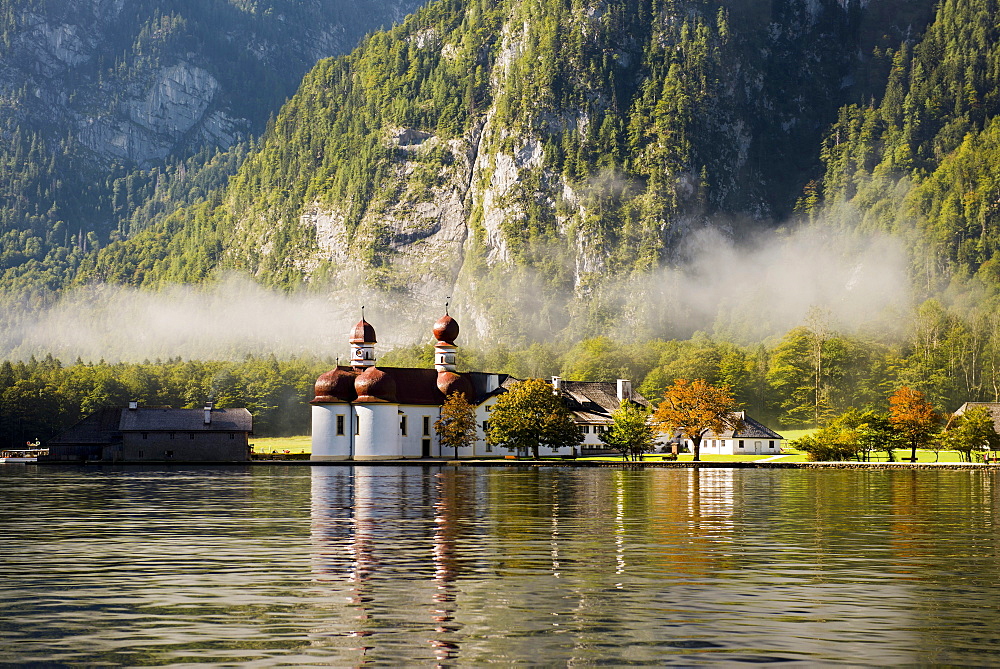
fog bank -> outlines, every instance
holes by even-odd
[[[538,324],[541,287],[507,291],[503,325],[491,323],[489,310],[471,318],[469,305],[483,303],[483,296],[456,294],[451,310],[462,324],[461,344],[485,347],[501,344],[505,334],[573,341],[600,333],[618,339],[686,337],[699,329],[743,344],[782,334],[806,321],[811,313],[822,313],[826,327],[848,333],[867,330],[883,333],[901,327],[911,307],[906,252],[897,240],[883,236],[863,236],[811,227],[765,234],[736,242],[711,229],[691,235],[680,249],[676,266],[624,279],[609,279],[588,295],[542,297],[552,310],[566,313],[565,327],[557,331],[512,333],[509,323]],[[432,342],[431,326],[443,314],[446,296],[420,298],[356,287],[286,293],[266,289],[245,278],[233,277],[205,286],[176,286],[156,292],[109,286],[96,286],[67,293],[58,303],[41,313],[11,309],[0,328],[0,359],[25,359],[50,353],[66,361],[137,361],[181,357],[185,359],[239,359],[248,354],[285,356],[304,355],[348,359],[348,334],[366,306],[365,316],[376,328],[380,353],[398,346]]]

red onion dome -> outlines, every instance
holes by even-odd
[[[437,387],[442,394],[446,396],[456,392],[464,393],[467,401],[471,403],[474,401],[473,390],[470,380],[465,376],[449,371],[438,372],[436,383]]]
[[[452,345],[459,334],[459,325],[451,316],[447,314],[436,322],[433,328],[433,334],[437,340]]]
[[[358,402],[383,402],[396,403],[396,384],[392,376],[376,367],[371,367],[357,376],[354,386]]]
[[[348,342],[357,344],[364,343],[377,343],[375,331],[373,327],[362,318],[355,326]]]
[[[338,367],[319,376],[315,384],[315,396],[311,402],[318,403],[352,402],[356,397],[354,385],[357,373],[345,368]]]

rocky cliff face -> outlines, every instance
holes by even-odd
[[[318,0],[303,3],[280,0],[250,5],[211,0],[67,0],[57,3],[14,0],[0,56],[0,96],[7,101],[3,114],[13,115],[26,130],[39,130],[52,141],[75,138],[99,160],[143,167],[206,145],[222,148],[263,129],[263,123],[294,90],[302,74],[318,59],[350,50],[365,32],[397,22],[418,6],[419,0],[364,1]]]

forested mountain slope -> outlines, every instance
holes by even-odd
[[[375,34],[350,56],[321,62],[312,70],[225,192],[99,254],[84,277],[145,285],[202,280],[221,268],[237,268],[273,285],[356,285],[424,298],[459,292],[466,316],[481,330],[519,335],[557,331],[574,324],[574,332],[594,331],[610,313],[642,307],[621,303],[621,284],[609,287],[609,276],[622,281],[677,258],[681,240],[698,228],[713,227],[735,236],[785,217],[811,176],[819,172],[819,143],[840,106],[876,93],[888,64],[867,56],[922,30],[931,2],[804,0],[765,2],[690,0],[438,0],[389,32]]]
[[[822,155],[826,170],[819,189],[811,189],[802,206],[817,215],[833,218],[860,219],[862,229],[888,231],[906,238],[913,245],[913,271],[918,282],[931,294],[952,284],[953,293],[972,282],[994,295],[1000,286],[1000,119],[1000,4],[995,0],[944,0],[937,9],[935,19],[920,38],[884,55],[892,61],[885,92],[867,104],[844,106],[824,142]]]
[[[2,288],[58,289],[75,270],[81,256],[112,239],[125,238],[177,203],[196,200],[225,181],[245,155],[245,147],[228,156],[213,155],[264,131],[266,121],[296,89],[303,75],[319,58],[349,52],[366,32],[396,23],[420,4],[415,0],[0,0],[0,268]]]

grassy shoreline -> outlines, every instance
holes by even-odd
[[[311,437],[308,435],[288,437],[258,438],[251,441],[255,454],[300,455],[311,454]],[[733,455],[701,454],[701,462],[755,462],[768,461],[790,463],[800,463],[809,462],[806,453],[786,448],[778,455],[765,454],[757,455]],[[938,460],[933,450],[917,450],[917,463],[961,463],[958,451],[940,451]],[[609,455],[577,458],[581,461],[608,462],[622,462],[621,456]],[[665,461],[663,454],[649,454],[643,457],[643,462],[656,462]],[[900,449],[894,452],[895,462],[901,462],[910,455],[909,450]],[[886,462],[885,452],[872,453],[871,463]],[[689,453],[678,455],[678,462],[693,462],[693,455]],[[813,430],[793,431],[796,438]]]

